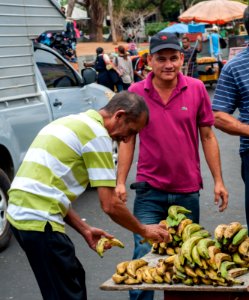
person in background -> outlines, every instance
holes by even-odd
[[[132,63],[130,56],[128,55],[124,46],[120,45],[119,47],[118,45],[118,57],[116,57],[115,62],[116,67],[119,71],[122,80],[121,84],[119,84],[117,85],[118,91],[125,90],[127,90],[131,84],[134,80],[134,77]]]
[[[185,36],[182,37],[182,51],[184,55],[184,63],[183,70],[186,69],[185,75],[197,78],[199,77],[197,67],[197,54],[201,52],[202,50],[202,37],[199,35],[197,38],[196,42],[195,47],[191,46],[189,37]]]
[[[222,61],[222,55],[220,47],[220,37],[221,37],[218,32],[218,27],[215,25],[214,25],[211,30],[211,32],[208,36],[209,44],[209,52],[211,56],[216,58],[217,61]]]
[[[134,82],[137,82],[142,80],[146,78],[144,71],[146,66],[148,66],[148,60],[147,62],[148,53],[146,52],[141,55],[141,56],[133,58],[132,60],[132,64],[134,73]]]
[[[164,225],[146,225],[139,222],[128,209],[125,202],[121,201],[115,193],[116,179],[116,174],[112,156],[112,140],[127,142],[135,135],[148,123],[149,117],[148,108],[142,97],[126,91],[115,95],[107,105],[98,111],[92,110],[58,119],[44,127],[33,141],[12,183],[9,193],[9,199],[7,211],[7,218],[11,225],[11,229],[20,245],[25,252],[40,288],[44,300],[86,300],[85,271],[75,254],[75,248],[72,242],[65,232],[65,224],[69,225],[83,237],[90,248],[96,251],[96,245],[101,237],[113,238],[114,236],[98,228],[92,227],[82,220],[72,206],[72,202],[78,198],[86,189],[89,184],[97,189],[102,210],[115,222],[125,228],[144,237],[160,242],[169,240],[169,235]]]
[[[147,224],[158,223],[167,217],[168,209],[171,205],[182,205],[193,212],[189,215],[195,223],[199,223],[200,211],[200,191],[203,187],[200,165],[199,146],[199,136],[205,157],[214,181],[214,203],[219,206],[219,211],[223,211],[227,207],[228,201],[228,193],[223,183],[218,142],[212,128],[214,121],[210,100],[205,85],[200,80],[184,75],[180,72],[184,59],[181,46],[176,35],[168,33],[158,33],[150,39],[150,53],[148,57],[148,62],[152,69],[146,79],[131,85],[129,90],[143,97],[149,108],[150,114],[150,121],[139,133],[139,148],[136,181],[130,187],[136,190],[136,197],[134,203],[134,215],[143,223]],[[136,138],[132,137],[127,143],[120,142],[118,157],[117,183],[116,192],[122,201],[126,201],[127,195],[125,183],[133,160]],[[135,246],[133,260],[142,257],[151,250],[151,245],[147,243],[140,244],[141,236],[134,234]],[[135,290],[130,292],[130,300],[153,300],[154,291]]]
[[[128,46],[127,45],[127,50],[131,56],[133,56],[138,55],[137,46],[134,39],[133,39],[129,36],[127,40]]]
[[[248,80],[249,58],[249,47],[247,47],[226,63],[222,69],[215,91],[212,107],[214,112],[215,122],[215,127],[223,131],[224,132],[234,136],[240,136],[240,149],[239,149],[241,160],[241,175],[245,185],[245,211],[248,231],[249,229],[249,113],[248,109],[249,105],[249,87]],[[243,18],[244,18],[244,23],[248,34],[249,34],[249,5],[245,10]],[[238,120],[233,114],[238,108],[239,112]]]

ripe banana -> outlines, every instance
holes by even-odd
[[[117,274],[122,275],[126,272],[127,267],[130,261],[123,261],[125,262],[121,262],[116,266],[116,270]]]
[[[195,269],[195,273],[200,277],[204,279],[208,279],[209,278],[208,275],[203,272],[201,268],[198,267]]]
[[[248,237],[239,245],[238,250],[238,251],[242,256],[242,258],[247,260],[248,258],[249,260],[249,237]]]
[[[174,261],[174,265],[175,269],[183,273],[184,272],[184,268],[181,263],[179,254],[175,255]]]
[[[214,235],[215,239],[219,242],[221,242],[223,238],[225,230],[226,229],[228,225],[226,224],[220,224],[215,228],[214,233]]]
[[[232,241],[232,244],[236,246],[242,243],[248,236],[248,232],[247,228],[243,228],[239,230],[238,233],[235,234]]]
[[[202,264],[201,259],[198,252],[197,247],[196,245],[195,245],[192,250],[192,254],[191,252],[192,258],[194,262],[195,263],[201,267],[202,267]]]
[[[174,260],[176,255],[175,253],[174,255],[167,257],[164,259],[164,263],[167,265],[173,265],[174,264]]]
[[[165,280],[163,281],[169,284],[173,284],[172,283],[171,273],[168,271],[166,271],[163,278]]]
[[[117,284],[119,284],[123,282],[127,279],[128,279],[129,276],[127,274],[123,275],[121,275],[116,273],[112,275],[112,280]]]
[[[152,267],[145,267],[147,268],[143,268],[142,275],[143,281],[146,283],[151,284],[155,281],[154,280],[151,274],[150,269]]]
[[[182,233],[182,238],[183,242],[184,242],[190,238],[193,233],[202,229],[202,226],[200,224],[196,223],[191,223],[193,224],[188,224],[184,229]]]
[[[165,259],[159,259],[156,266],[156,270],[158,275],[163,276],[165,273],[167,269],[167,265],[164,260]]]
[[[192,212],[191,211],[182,206],[175,205],[171,205],[173,206],[170,206],[168,210],[168,214],[172,219],[177,220],[178,220],[178,214],[180,213],[184,214],[188,214]]]
[[[151,276],[152,274],[153,280],[157,283],[163,283],[164,281],[162,277],[158,274],[156,268],[155,267],[153,268],[150,269]]]
[[[192,237],[190,238],[183,243],[181,250],[181,255],[191,262],[193,261],[192,258],[192,250],[195,245],[203,238],[201,237]]]
[[[134,278],[136,278],[136,271],[137,269],[142,267],[149,264],[148,263],[148,262],[142,259],[138,259],[130,261],[128,265],[127,266],[127,271],[128,275],[129,275]]]
[[[166,254],[170,256],[171,256],[175,254],[174,248],[168,247],[164,250],[166,250]]]
[[[222,251],[214,245],[210,246],[208,248],[208,253],[210,258],[207,261],[207,262],[215,271],[217,268],[217,266],[215,262],[215,254],[219,253]]]
[[[213,281],[211,279],[207,278],[202,278],[201,276],[201,282],[206,285],[213,285]]]
[[[184,229],[187,225],[191,224],[194,222],[190,219],[186,218],[187,219],[182,220],[179,224],[177,228],[176,235],[179,237],[183,236],[182,235],[182,233]]]
[[[141,284],[143,281],[142,271],[144,267],[142,267],[136,270],[136,278]]]
[[[241,223],[237,222],[231,222],[227,227],[224,232],[224,238],[229,239],[231,239],[241,228],[242,230],[242,226]]]
[[[248,268],[233,268],[229,270],[228,271],[228,276],[233,277],[231,278],[235,278],[242,275],[247,273],[248,272]]]
[[[141,283],[139,280],[134,278],[130,276],[128,276],[128,278],[124,280],[124,283],[128,285],[139,284]]]
[[[99,239],[97,244],[96,246],[96,250],[100,257],[103,257],[105,249],[105,245],[108,244],[112,246],[117,246],[121,248],[124,248],[124,244],[119,240],[115,238],[111,239],[109,239],[104,237]]]
[[[218,270],[220,270],[221,265],[223,261],[227,261],[232,262],[232,259],[230,255],[226,253],[217,253],[214,258],[215,262],[216,265]]]
[[[185,265],[184,268],[186,275],[188,275],[190,277],[197,277],[198,276],[194,271],[192,268],[187,265]]]
[[[210,269],[205,270],[205,274],[207,274],[210,279],[213,280],[218,281],[224,283],[225,281],[225,279],[221,277],[220,278],[217,274],[213,269],[209,268]]]
[[[199,242],[198,241],[197,248],[199,255],[205,259],[209,259],[210,257],[208,251],[208,247],[214,245],[215,243],[215,241],[209,238],[205,238],[203,240],[202,238]]]

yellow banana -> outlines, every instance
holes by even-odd
[[[109,243],[109,239],[104,237],[99,239],[97,244],[96,246],[96,250],[99,256],[102,257],[103,257],[105,249],[105,244],[108,243]]]
[[[142,273],[143,267],[142,267],[136,270],[136,278],[141,284],[143,282],[143,278]]]
[[[151,274],[150,269],[151,267],[146,266],[148,267],[144,268],[143,268],[142,273],[143,281],[146,283],[151,284],[155,281],[154,280]]]
[[[127,271],[128,275],[129,275],[134,278],[136,278],[136,271],[137,269],[142,267],[149,264],[148,263],[148,262],[142,259],[138,259],[130,261],[128,265],[127,266]]]
[[[229,226],[226,224],[220,224],[215,228],[214,232],[214,236],[217,241],[220,242],[223,240],[225,229]]]
[[[179,237],[183,236],[182,235],[182,233],[184,229],[187,225],[191,224],[194,222],[190,219],[186,218],[187,219],[182,220],[179,224],[177,228],[176,235]]]
[[[206,285],[213,285],[213,281],[212,280],[208,278],[209,279],[203,278],[201,278],[201,282]]]
[[[166,250],[166,254],[171,256],[175,254],[175,252],[173,248],[169,247],[168,247],[164,250]]]
[[[223,282],[224,284],[225,280],[225,279],[218,276],[216,272],[210,268],[206,270],[205,269],[205,274],[207,274],[210,279],[213,280],[221,282]]]
[[[183,280],[182,279],[182,283],[189,286],[193,286],[194,285],[193,278],[187,277],[189,278],[187,278]]]
[[[154,268],[156,267],[152,268],[151,267],[150,272],[153,278],[156,283],[163,283],[164,281],[163,277],[160,276],[157,272],[156,268]]]
[[[109,239],[109,243],[113,246],[118,246],[116,247],[124,248],[125,247],[123,243],[119,240],[116,238],[112,238],[114,239]]]
[[[187,265],[185,265],[184,268],[186,275],[188,275],[190,277],[197,277],[198,276],[194,271],[192,268]]]
[[[171,273],[168,271],[166,271],[163,277],[164,281],[165,282],[169,284],[173,284],[172,283]]]
[[[200,277],[204,279],[208,279],[209,278],[208,275],[207,275],[203,272],[201,268],[197,267],[195,270],[195,273]]]
[[[208,253],[210,258],[207,261],[207,262],[215,271],[217,268],[217,266],[215,262],[215,254],[220,253],[221,253],[221,250],[214,245],[210,246],[208,248]]]
[[[249,237],[248,237],[239,245],[238,250],[238,252],[241,254],[243,259],[249,259]]]
[[[176,255],[175,253],[174,255],[167,257],[164,259],[164,263],[167,265],[173,265],[174,264],[174,260]]]
[[[117,284],[119,284],[123,282],[127,279],[128,279],[129,276],[127,274],[123,275],[121,275],[116,273],[112,275],[112,280]]]
[[[165,225],[166,229],[169,229],[170,226],[169,225],[167,221],[168,220],[162,220],[159,222],[160,223],[158,224]]]
[[[207,260],[206,260],[202,258],[201,261],[202,265],[202,269],[207,270],[205,269],[209,269],[208,268]]]
[[[168,214],[172,219],[176,220],[178,219],[177,215],[179,214],[177,213],[187,214],[191,213],[191,211],[182,206],[175,205],[171,205],[173,206],[170,206],[168,210]]]
[[[120,263],[116,266],[116,270],[117,274],[121,275],[125,273],[128,265],[130,261],[125,261]]]
[[[181,272],[184,272],[184,268],[181,263],[179,258],[179,254],[175,255],[174,261],[174,265],[176,269],[177,270]]]
[[[159,245],[161,248],[166,249],[167,247],[167,243],[165,242],[161,242]]]
[[[232,259],[230,255],[226,253],[217,253],[214,258],[215,262],[216,265],[218,270],[220,270],[221,265],[223,261],[227,261],[232,262]]]
[[[209,238],[204,238],[200,240],[197,244],[197,248],[199,255],[205,259],[209,259],[208,247],[214,245],[215,243],[215,241]]]
[[[167,266],[165,262],[164,263],[164,259],[159,259],[159,261],[158,261],[156,266],[156,270],[158,274],[158,275],[163,276],[165,273],[167,269]]]
[[[237,222],[231,222],[227,227],[224,232],[224,238],[229,239],[231,239],[241,228],[242,230],[242,226],[241,223]]]
[[[128,285],[140,284],[141,282],[137,279],[134,278],[130,276],[128,276],[128,278],[124,280],[124,283]]]
[[[193,280],[194,285],[199,285],[201,280],[200,281],[200,277],[196,276],[198,277],[194,277],[192,278]]]
[[[248,268],[233,268],[229,270],[228,271],[228,276],[233,277],[231,278],[235,278],[242,275],[246,274],[248,272]]]

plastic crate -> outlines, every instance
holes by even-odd
[[[199,75],[199,79],[204,82],[209,81],[217,81],[218,79],[218,73],[215,73],[211,75]]]

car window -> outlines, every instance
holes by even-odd
[[[79,85],[78,81],[73,72],[62,60],[53,54],[47,51],[40,49],[36,49],[35,54],[35,60],[38,67],[42,75],[46,85],[48,89],[58,88],[73,87]]]

